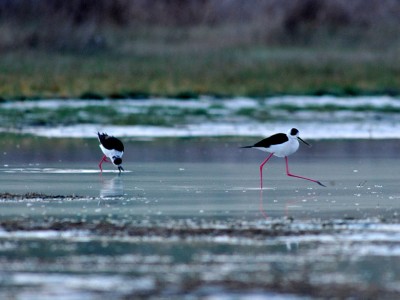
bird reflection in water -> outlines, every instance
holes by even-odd
[[[124,184],[121,176],[118,175],[113,178],[108,180],[104,179],[101,180],[100,198],[105,198],[120,197],[124,196]]]

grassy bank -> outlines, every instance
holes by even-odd
[[[24,98],[73,97],[133,97],[138,95],[193,96],[200,94],[259,96],[275,94],[316,94],[327,93],[341,95],[372,93],[387,93],[398,94],[400,87],[400,58],[393,53],[381,51],[335,49],[307,48],[271,48],[259,47],[227,47],[204,50],[174,48],[173,52],[158,48],[150,48],[145,51],[139,48],[129,52],[103,51],[90,54],[34,51],[20,51],[3,53],[0,60],[0,96],[6,99]]]
[[[73,97],[130,97],[140,95],[154,95],[187,97],[199,94],[261,96],[276,94],[326,94],[347,95],[377,93],[400,94],[400,23],[399,19],[400,3],[390,0],[377,1],[373,0],[309,0],[305,1],[277,0],[246,1],[242,0],[221,1],[217,0],[201,1],[160,0],[150,1],[132,0],[110,1],[105,0],[73,1],[31,0],[12,1],[0,1],[0,97],[8,99],[22,98]]]

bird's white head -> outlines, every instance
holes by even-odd
[[[299,130],[295,128],[293,128],[289,130],[288,135],[289,138],[295,138],[302,142],[308,146],[311,147],[311,145],[299,137]]]

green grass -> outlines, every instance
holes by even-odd
[[[279,94],[333,94],[337,95],[380,94],[385,93],[398,94],[400,90],[400,57],[384,51],[370,52],[368,50],[287,48],[247,47],[229,47],[195,50],[191,48],[157,49],[146,51],[135,49],[127,51],[103,51],[86,55],[71,53],[32,51],[21,51],[2,53],[0,60],[0,97],[7,99],[34,98],[69,98],[73,97],[94,98],[112,97],[117,98],[157,95],[171,97],[190,98],[202,94],[225,96],[263,96]]]

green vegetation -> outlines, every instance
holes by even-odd
[[[115,97],[119,98],[152,95],[185,97],[189,91],[192,98],[199,94],[261,96],[276,94],[324,94],[349,95],[365,93],[398,93],[400,85],[400,57],[392,57],[382,52],[372,53],[359,49],[355,51],[335,49],[331,52],[321,49],[286,49],[252,48],[236,49],[220,49],[198,53],[190,51],[181,53],[150,53],[145,55],[139,54],[99,53],[92,55],[77,55],[54,52],[46,53],[37,51],[8,53],[2,55],[0,62],[0,95],[4,98],[24,98],[77,97],[90,98]]]

